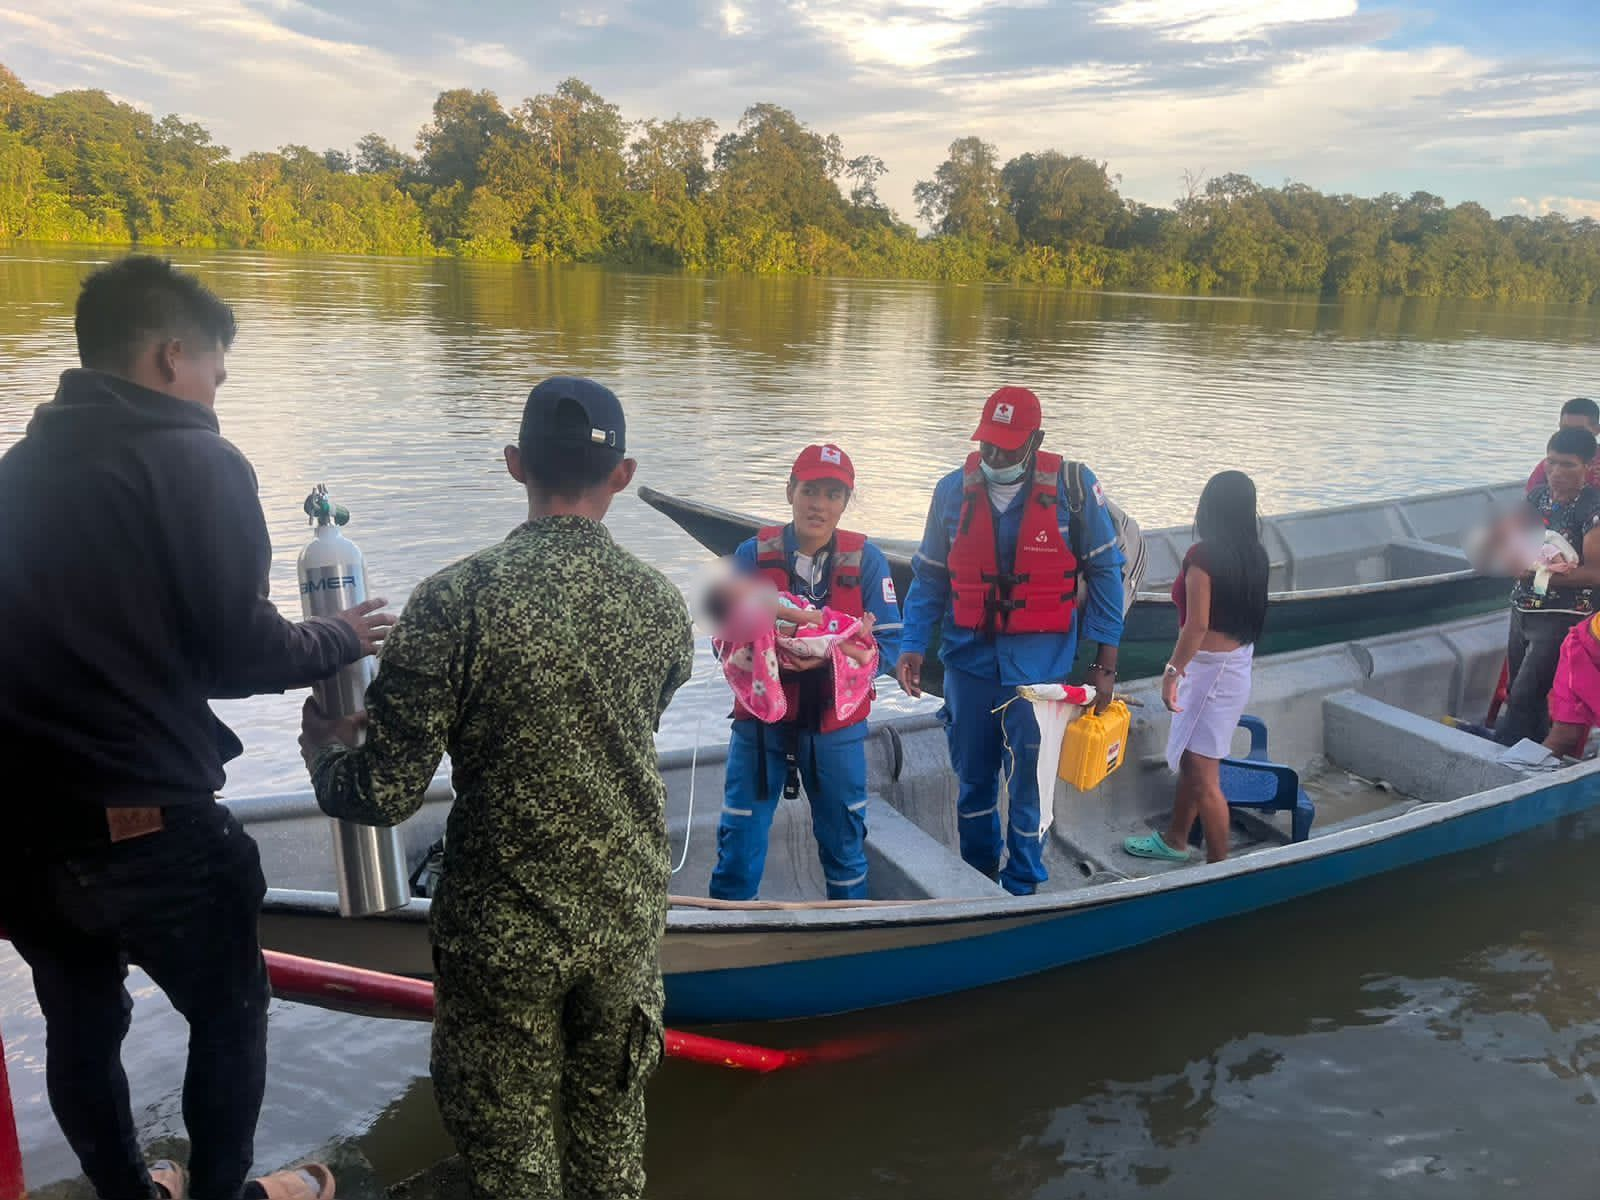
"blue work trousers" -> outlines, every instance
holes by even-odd
[[[867,898],[867,862],[865,851],[867,792],[865,742],[868,730],[865,722],[829,733],[796,731],[799,774],[811,808],[813,829],[830,900]],[[772,820],[782,793],[786,771],[786,728],[749,719],[734,721],[725,778],[725,796],[718,829],[718,859],[709,890],[714,899],[755,900],[762,878]],[[761,762],[765,758],[764,790]]]
[[[944,717],[952,764],[958,779],[958,824],[961,855],[968,864],[995,879],[1012,894],[1029,895],[1048,877],[1042,863],[1043,841],[1037,773],[1040,735],[1031,704],[1019,699],[997,714],[994,710],[1016,696],[1015,687],[946,667]],[[999,809],[999,777],[1003,769],[1008,783],[1008,820],[1004,844],[1009,853],[1003,871],[999,870],[1002,845]]]

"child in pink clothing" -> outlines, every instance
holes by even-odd
[[[823,657],[837,645],[855,665],[868,665],[876,659],[876,643],[870,636],[862,637],[863,627],[870,631],[870,613],[865,621],[831,608],[816,608],[788,591],[777,591],[764,581],[753,577],[735,576],[714,587],[706,605],[707,615],[718,625],[718,639],[727,644],[751,643],[759,639],[769,628],[775,633],[778,650],[796,659]]]
[[[796,659],[823,657],[836,649],[856,666],[871,666],[877,661],[877,647],[870,634],[874,617],[870,613],[859,619],[829,607],[814,608],[789,592],[778,592],[779,606],[774,621],[781,662],[786,654]]]
[[[791,593],[776,590],[762,579],[736,575],[712,587],[704,608],[718,630],[712,644],[722,663],[724,674],[740,704],[759,720],[769,723],[783,720],[788,706],[781,679],[781,669],[826,656],[831,660],[837,713],[846,718],[870,697],[878,660],[878,648],[872,633],[873,615],[858,618],[831,608],[813,608]]]

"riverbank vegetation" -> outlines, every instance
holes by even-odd
[[[151,115],[92,90],[38,95],[0,66],[0,239],[395,255],[435,254],[759,273],[809,273],[1205,293],[1441,296],[1588,303],[1600,302],[1600,223],[1554,215],[1496,217],[1470,201],[1451,207],[1432,194],[1328,195],[1296,183],[1268,188],[1238,173],[1183,180],[1183,195],[1169,208],[1124,199],[1106,163],[1049,149],[1003,161],[980,137],[959,137],[932,176],[914,187],[923,235],[883,204],[877,188],[888,167],[872,154],[848,156],[841,142],[774,104],[755,104],[730,131],[700,117],[631,121],[579,79],[508,107],[489,91],[441,92],[410,153],[371,133],[347,150],[291,146],[234,157],[199,124]]]

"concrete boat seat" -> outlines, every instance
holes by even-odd
[[[1003,896],[1004,888],[964,862],[956,851],[934,838],[880,797],[870,796],[868,803],[868,834],[866,848],[869,865],[869,885],[874,899],[962,898]]]
[[[1343,691],[1324,698],[1324,752],[1330,761],[1369,780],[1382,780],[1401,793],[1423,803],[1447,801],[1520,781],[1521,774],[1498,761],[1502,746],[1355,691]]]

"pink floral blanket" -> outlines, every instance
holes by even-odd
[[[871,698],[879,663],[875,640],[858,618],[830,609],[822,610],[828,619],[824,626],[801,626],[795,635],[780,635],[774,622],[723,631],[727,636],[713,640],[725,677],[741,706],[765,724],[783,721],[788,713],[788,702],[783,686],[782,671],[825,656],[831,664],[835,712],[846,721]],[[866,661],[858,663],[843,651],[845,643],[872,650]]]

